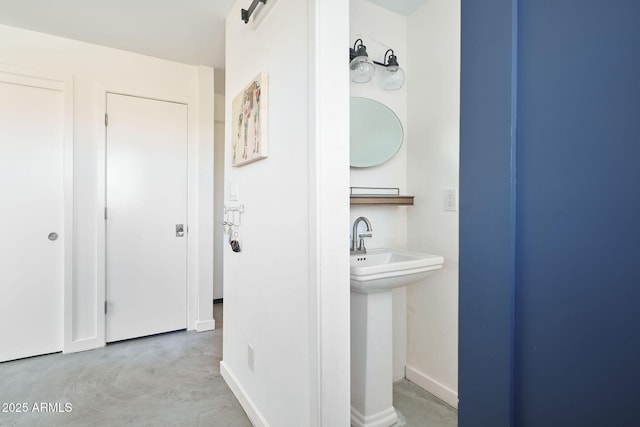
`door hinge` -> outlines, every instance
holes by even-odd
[[[104,219],[107,220],[108,218],[108,209],[109,208],[105,207],[104,212]]]
[[[104,306],[104,313],[106,316],[107,312],[107,301],[105,301]]]
[[[104,117],[105,123],[105,127],[108,126],[108,115],[109,114],[105,113],[105,119]]]

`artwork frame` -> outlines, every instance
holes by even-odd
[[[268,157],[268,73],[260,72],[255,78],[250,81],[232,101],[231,129],[232,149],[232,167],[239,167]]]

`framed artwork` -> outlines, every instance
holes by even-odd
[[[268,76],[267,72],[261,72],[232,100],[232,130],[232,166],[238,167],[267,157],[268,151]]]

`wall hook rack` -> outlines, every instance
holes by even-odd
[[[247,24],[251,16],[259,3],[262,3],[266,5],[267,0],[253,0],[251,4],[248,9],[241,9],[241,19],[245,22],[243,23]]]
[[[227,226],[236,227],[241,225],[242,213],[244,213],[244,205],[240,205],[236,206],[224,206],[224,218],[223,225]]]

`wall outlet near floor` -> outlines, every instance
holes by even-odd
[[[457,209],[457,193],[456,189],[445,189],[444,192],[444,211],[456,211]]]
[[[247,360],[248,366],[251,370],[252,372],[254,369],[254,349],[252,345],[248,344],[247,347]]]

